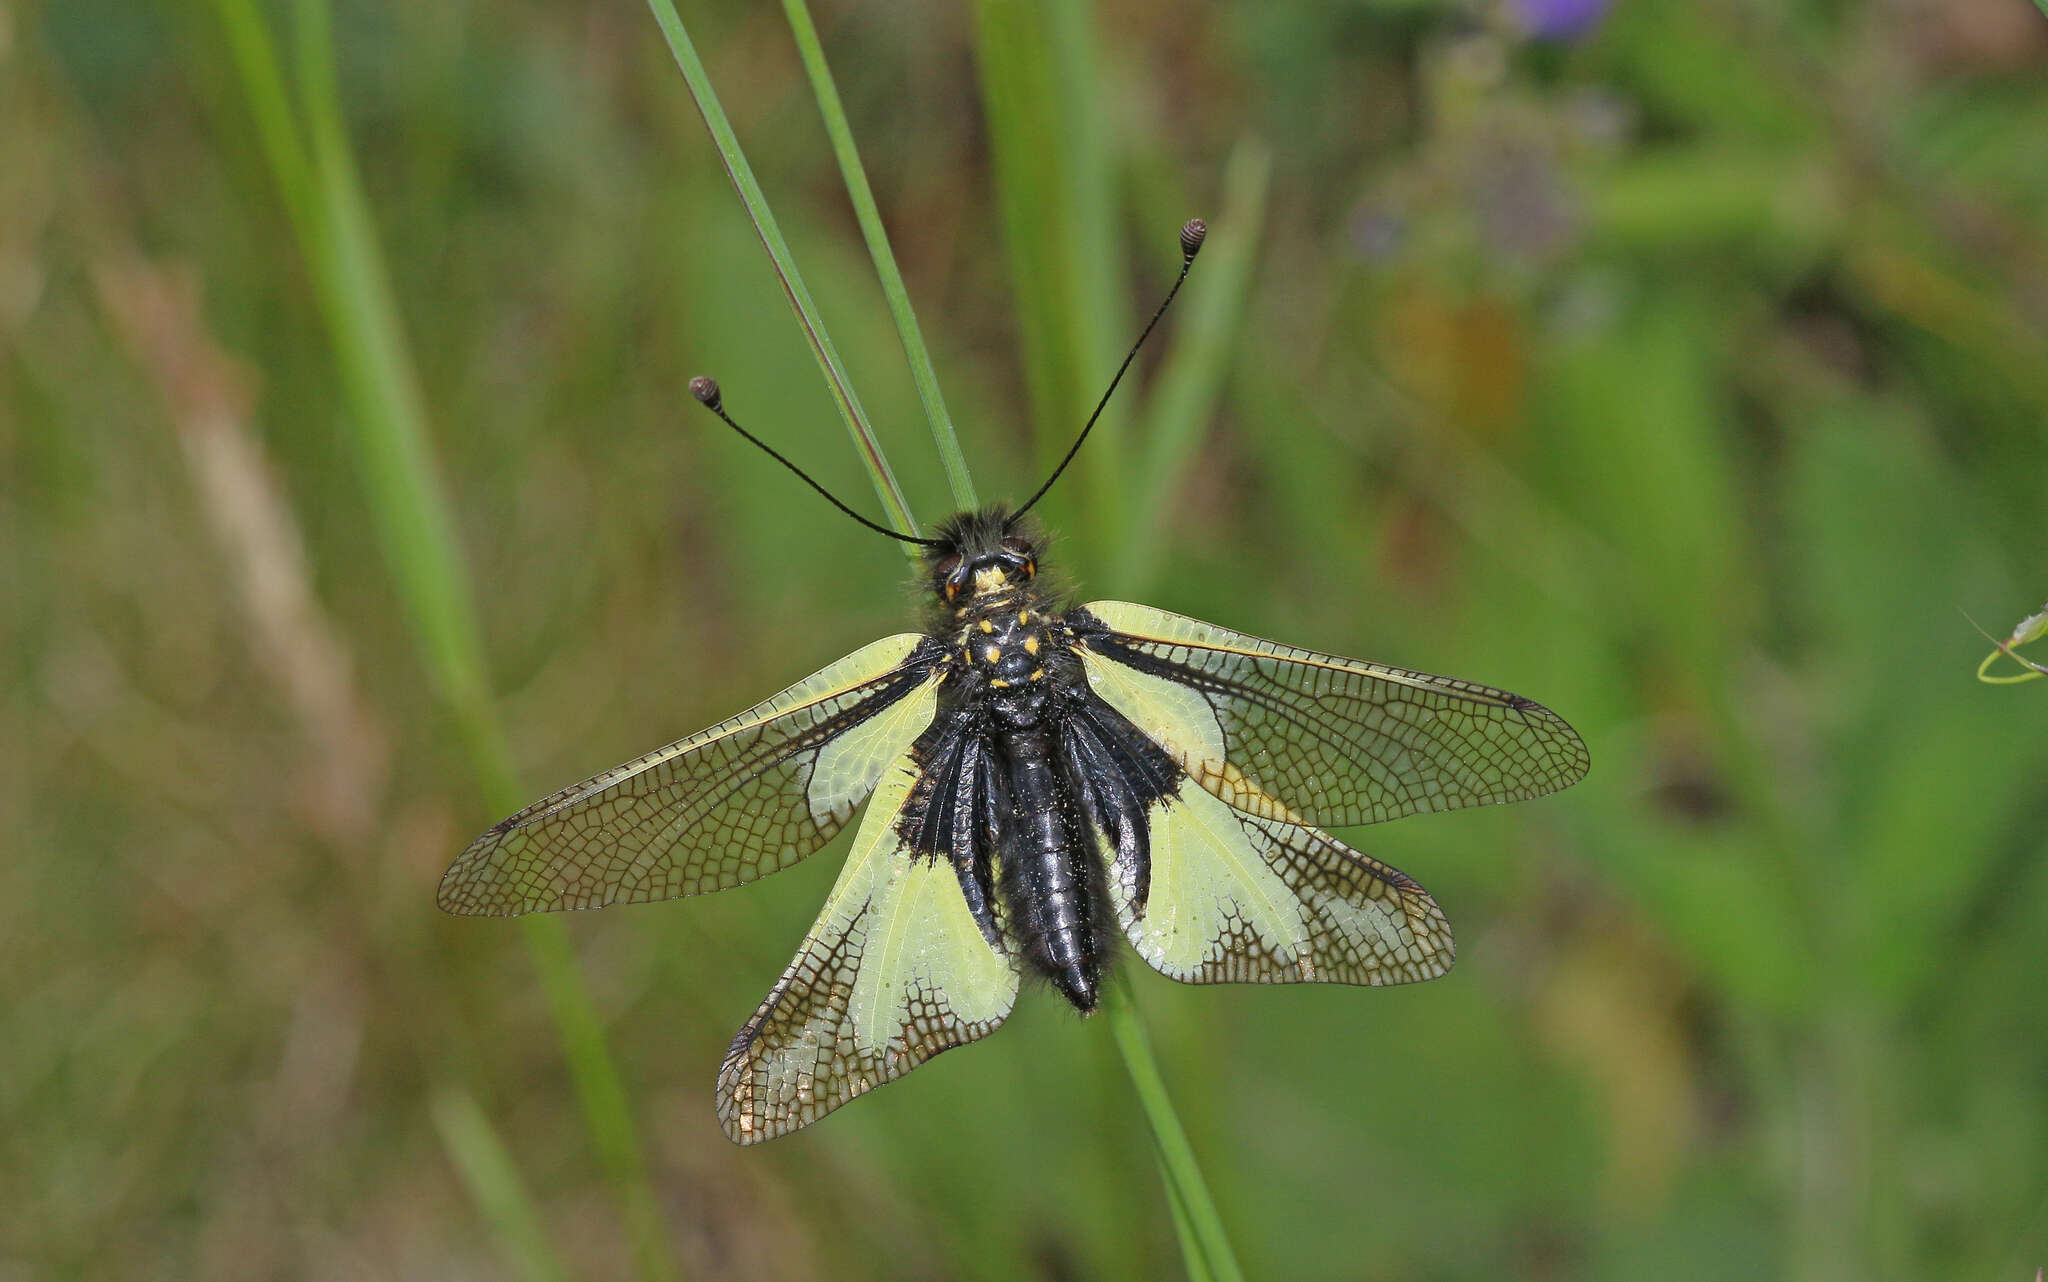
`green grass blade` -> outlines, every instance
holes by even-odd
[[[1121,591],[1141,592],[1156,574],[1166,539],[1167,513],[1212,421],[1244,313],[1262,235],[1271,156],[1264,144],[1247,138],[1235,147],[1226,166],[1223,216],[1213,222],[1196,270],[1206,272],[1201,288],[1185,301],[1187,312],[1167,348],[1167,355],[1148,397],[1142,459],[1130,476],[1137,495],[1126,527]]]
[[[425,410],[366,201],[360,189],[334,89],[326,0],[302,0],[298,8],[298,68],[304,91],[304,133],[293,119],[276,50],[252,0],[215,0],[267,152],[308,265],[348,401],[349,440],[356,448],[372,524],[431,680],[448,705],[486,799],[493,810],[510,811],[524,800],[490,694],[470,587],[431,455]],[[624,1202],[643,1276],[656,1280],[673,1276],[626,1096],[559,921],[530,917],[524,932],[545,988],[598,1158]]]
[[[266,156],[293,228],[310,262],[325,252],[312,168],[268,28],[250,0],[214,0],[216,8]]]
[[[640,1275],[654,1282],[678,1277],[660,1208],[647,1174],[629,1098],[608,1046],[602,1024],[582,978],[566,928],[557,917],[535,915],[520,920],[564,1048],[586,1126],[606,1172],[620,1196]]]
[[[1126,276],[1116,259],[1112,164],[1087,5],[1081,0],[975,0],[976,53],[1021,336],[1038,453],[1048,466],[1065,451],[1113,372],[1123,350],[1121,290]],[[1242,1275],[1122,981],[1110,983],[1107,1004],[1108,1022],[1157,1140],[1162,1171],[1193,1278],[1240,1282]],[[1075,518],[1068,524],[1096,547],[1115,547],[1127,528],[1124,495],[1118,484],[1128,449],[1114,404],[1104,415],[1078,465],[1080,498],[1060,505]],[[1182,402],[1199,408],[1200,395],[1183,395]]]
[[[398,584],[401,603],[425,652],[428,672],[456,714],[489,801],[495,809],[516,808],[522,799],[490,698],[469,585],[431,455],[426,413],[367,205],[357,180],[333,85],[325,0],[301,0],[297,7],[297,68],[301,83],[320,253],[313,269],[351,409],[352,440],[358,447],[380,547]]]
[[[672,0],[648,0],[649,8],[661,28],[728,173],[764,245],[846,423],[855,448],[870,475],[889,522],[900,532],[915,535],[919,531],[898,483],[883,454],[847,374],[772,213]]]
[[[1095,41],[1093,0],[1050,0],[1046,7],[1058,96],[1043,106],[1060,112],[1058,142],[1063,175],[1061,229],[1071,240],[1065,285],[1080,398],[1059,437],[1070,441],[1114,373],[1132,334],[1127,295],[1131,267],[1118,239],[1113,116],[1114,110],[1103,91],[1105,77]],[[1128,507],[1120,500],[1131,449],[1125,431],[1135,416],[1127,403],[1106,408],[1096,430],[1104,439],[1089,442],[1094,456],[1079,460],[1081,488],[1090,509],[1113,521],[1101,531],[1114,540],[1127,528]]]
[[[1177,1187],[1168,1175],[1162,1159],[1156,1159],[1155,1165],[1167,1194],[1169,1210],[1183,1257],[1189,1282],[1213,1282],[1213,1275],[1209,1270],[1207,1259]]]
[[[1053,139],[1056,131],[1040,104],[1057,93],[1042,35],[1033,23],[1036,7],[1013,0],[974,0],[978,81],[992,154],[999,214],[1039,457],[1049,466],[1063,449],[1059,429],[1079,399],[1060,283],[1065,277],[1066,238],[1046,227],[1045,194],[1058,190],[1060,175]]]
[[[1047,469],[1065,452],[1106,385],[1128,341],[1122,296],[1128,275],[1116,252],[1110,156],[1086,7],[1077,0],[975,0],[976,50],[981,96],[990,136],[1003,238],[1016,305],[1037,457]],[[1126,452],[1120,403],[1110,405],[1070,475],[1047,501],[1069,515],[1064,527],[1098,547],[1111,542],[1121,529],[1121,501],[1116,487]]]
[[[496,1238],[507,1264],[528,1282],[568,1282],[569,1277],[556,1258],[535,1205],[510,1154],[473,1098],[466,1092],[449,1090],[438,1093],[431,1102],[432,1119],[452,1163]]]
[[[803,0],[784,0],[784,7],[807,72],[851,200],[893,316],[957,509],[968,510],[979,506],[969,471],[941,392],[934,369],[849,126],[845,111],[812,19]]]
[[[1159,1161],[1178,1229],[1187,1226],[1181,1237],[1185,1252],[1191,1241],[1198,1251],[1187,1254],[1190,1278],[1210,1278],[1217,1282],[1243,1282],[1243,1275],[1193,1150],[1182,1127],[1151,1050],[1149,1039],[1137,1014],[1127,978],[1118,973],[1106,986],[1104,1011],[1157,1145]]]

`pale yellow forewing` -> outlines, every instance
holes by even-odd
[[[904,838],[906,812],[921,765],[906,753],[878,785],[838,881],[794,961],[732,1045],[719,1075],[718,1113],[728,1137],[748,1145],[799,1129],[853,1098],[906,1073],[938,1053],[983,1037],[1004,1022],[1020,987],[1016,962],[985,935],[969,908],[952,862],[913,852]]]
[[[1158,971],[1182,982],[1328,982],[1381,985],[1423,981],[1447,972],[1455,956],[1449,924],[1430,895],[1406,875],[1347,847],[1314,828],[1260,818],[1228,806],[1209,792],[1184,779],[1176,792],[1154,803],[1150,812],[1150,881],[1142,905],[1136,869],[1124,860],[1111,863],[1110,894],[1119,921],[1134,950]]]
[[[821,847],[845,826],[891,762],[933,721],[937,674],[920,647],[936,645],[913,633],[874,642],[730,720],[542,799],[478,837],[444,875],[438,895],[441,908],[462,915],[502,915],[660,900],[730,888],[786,867]]]
[[[1094,691],[1164,747],[1203,788],[1241,811],[1286,823],[1337,826],[1375,823],[1414,813],[1533,798],[1564,788],[1584,776],[1590,761],[1582,740],[1564,720],[1528,698],[1475,683],[1289,647],[1151,607],[1111,601],[1091,603],[1076,615],[1101,627],[1080,626],[1085,673]]]

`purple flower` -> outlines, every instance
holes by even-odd
[[[1382,203],[1363,203],[1355,211],[1350,222],[1350,238],[1354,249],[1367,258],[1384,260],[1394,258],[1400,251],[1407,237],[1406,220],[1397,209]]]
[[[1556,41],[1572,41],[1588,33],[1606,13],[1611,0],[1510,0],[1510,7],[1520,24],[1533,38]]]

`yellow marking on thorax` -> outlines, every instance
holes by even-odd
[[[992,634],[994,629],[993,623],[988,619],[985,618],[980,621],[979,626],[980,630],[985,634]]]
[[[1040,649],[1039,639],[1035,634],[1026,637],[1024,647],[1028,655],[1036,656]]]

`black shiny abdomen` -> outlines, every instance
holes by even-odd
[[[990,886],[1001,903],[1000,924],[984,918],[984,930],[1000,929],[1024,966],[1044,976],[1084,1013],[1094,1009],[1115,933],[1104,868],[1094,842],[1088,807],[1063,756],[1065,722],[1078,702],[1087,698],[1087,683],[1066,622],[1030,584],[1011,584],[964,600],[947,619],[954,670],[942,690],[940,720],[952,723],[960,737],[976,740],[985,782],[978,785],[980,804],[987,809],[986,841],[969,864],[955,854],[965,890]],[[970,907],[983,912],[969,892]]]
[[[1001,886],[1011,935],[1027,963],[1044,975],[1084,1013],[1096,1007],[1107,940],[1107,905],[1104,871],[1085,843],[1084,823],[1055,758],[1053,727],[1040,723],[1027,728],[1011,727],[997,732],[1002,758],[1009,775],[1009,814],[1001,845]]]

